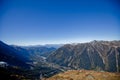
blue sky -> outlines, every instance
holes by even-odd
[[[120,32],[120,4],[119,0],[1,0],[0,3],[0,40],[1,40],[9,44],[24,45],[48,44],[71,43],[86,42],[88,41],[95,40],[120,40],[120,36],[119,38]]]

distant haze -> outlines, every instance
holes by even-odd
[[[51,44],[58,44],[73,43],[86,42],[94,40],[120,40],[120,9],[120,4],[119,0],[1,0],[0,3],[0,40],[1,40],[8,44],[24,45]]]

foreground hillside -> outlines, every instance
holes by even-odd
[[[119,72],[120,70],[120,41],[93,41],[91,42],[86,43],[72,44],[67,44],[62,47],[61,47],[58,49],[47,58],[47,61],[52,62],[58,64],[62,66],[71,67],[73,69],[83,69],[92,70],[90,69],[95,70],[100,70],[98,71],[103,70],[113,72]]]
[[[52,77],[47,79],[42,79],[45,80],[120,80],[120,73],[116,73],[104,72],[100,72],[88,70],[70,70],[63,73],[60,73]]]

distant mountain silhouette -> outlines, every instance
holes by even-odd
[[[46,57],[47,56],[52,52],[56,50],[56,48],[52,47],[47,48],[49,47],[39,46],[30,46],[26,47],[21,47],[26,50],[27,50],[28,53],[34,56],[35,55],[43,56]]]
[[[71,44],[67,44],[59,48],[54,52],[47,58],[47,61],[52,62],[53,62],[62,66],[72,67],[70,68],[75,69],[87,69],[102,70],[116,72],[116,71],[119,72],[120,70],[120,41],[94,41],[87,43]]]

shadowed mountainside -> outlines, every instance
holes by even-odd
[[[0,61],[4,61],[11,65],[18,66],[25,67],[29,66],[28,67],[30,66],[25,63],[30,61],[28,59],[28,58],[25,57],[24,54],[21,53],[21,51],[19,51],[10,46],[6,44],[1,41],[0,42]],[[26,54],[27,54],[27,53],[26,52]]]
[[[60,72],[63,72],[61,71],[65,69],[61,67],[62,66],[51,64],[53,63],[47,63],[44,58],[41,57],[40,52],[41,54],[40,50],[44,53],[44,52],[48,52],[54,50],[54,48],[50,49],[45,47],[43,48],[38,48],[40,47],[33,49],[32,48],[33,52],[34,53],[30,52],[32,53],[27,52],[30,51],[30,50],[25,49],[19,46],[10,46],[6,44],[1,41],[0,42],[0,63],[1,61],[0,68],[0,75],[4,75],[2,76],[0,76],[0,79],[11,80],[23,80],[21,79],[27,80],[39,80],[41,74],[45,77],[49,77]],[[3,64],[3,63],[7,63],[8,65]],[[18,79],[19,77],[20,79]],[[37,50],[39,51],[36,51]],[[38,52],[40,53],[37,53]]]

